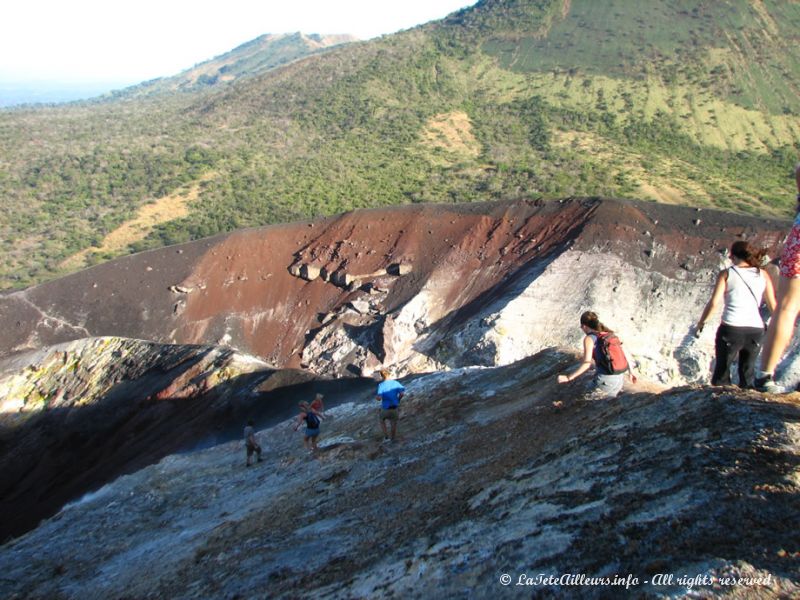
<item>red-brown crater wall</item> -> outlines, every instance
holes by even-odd
[[[490,296],[523,266],[570,248],[604,250],[617,254],[630,264],[672,275],[681,270],[706,269],[719,263],[719,252],[743,236],[771,246],[776,254],[789,223],[703,210],[630,201],[591,199],[571,199],[550,202],[524,201],[453,205],[416,205],[356,211],[320,220],[251,229],[123,258],[24,291],[0,297],[0,356],[82,337],[110,335],[177,343],[224,343],[259,356],[278,367],[297,367],[309,333],[320,326],[320,319],[361,294],[319,279],[307,281],[288,273],[290,265],[303,264],[354,275],[373,274],[393,264],[411,265],[408,275],[366,278],[385,289],[380,309],[384,315],[399,309],[427,284],[435,293],[431,310],[437,319]]]

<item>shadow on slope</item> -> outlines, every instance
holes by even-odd
[[[302,371],[268,369],[263,363],[250,364],[251,372],[244,372],[233,350],[202,346],[167,346],[131,340],[101,339],[70,345],[44,353],[23,372],[31,376],[24,383],[4,384],[12,392],[1,400],[12,403],[14,395],[26,394],[27,406],[12,414],[6,407],[0,425],[0,540],[24,533],[71,501],[125,473],[132,473],[169,455],[241,438],[246,419],[253,418],[261,427],[271,426],[294,413],[298,399],[311,399],[317,390],[325,394],[328,407],[349,399],[352,393],[364,394],[375,384],[371,381],[321,381]]]
[[[591,576],[634,575],[639,581],[627,592],[651,596],[685,594],[685,587],[645,584],[656,573],[772,576],[766,587],[700,590],[778,597],[797,593],[800,508],[797,503],[800,410],[794,398],[773,398],[732,388],[683,387],[655,394],[637,387],[610,401],[583,401],[579,394],[585,380],[558,386],[554,376],[575,362],[575,354],[549,350],[505,367],[462,369],[407,379],[398,444],[381,445],[374,403],[352,402],[334,409],[324,426],[317,460],[309,460],[299,436],[280,426],[259,432],[266,463],[256,469],[244,469],[235,443],[170,458],[105,487],[99,496],[70,507],[0,552],[0,565],[11,592],[40,597],[81,594],[183,598],[224,596],[292,598],[299,594],[333,598],[374,597],[516,597],[520,589],[498,584],[500,573],[584,574]],[[576,588],[544,585],[526,589],[536,597],[575,597]],[[581,586],[579,597],[604,599],[620,588]]]

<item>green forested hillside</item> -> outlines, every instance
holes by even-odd
[[[625,196],[769,215],[787,215],[794,202],[791,177],[800,127],[800,51],[797,46],[800,3],[751,0],[484,0],[437,23],[365,43],[349,44],[223,85],[194,86],[190,92],[125,95],[106,101],[45,108],[0,111],[0,238],[3,244],[0,287],[20,287],[123,253],[193,239],[236,228],[337,212],[357,207],[414,202],[457,202],[506,198],[587,195]],[[143,206],[159,207],[161,217],[149,225],[138,225]],[[126,222],[128,235],[120,237],[118,228]]]

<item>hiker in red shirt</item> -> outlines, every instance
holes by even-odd
[[[320,393],[316,393],[314,400],[310,404],[310,408],[321,418],[326,418],[324,411],[324,407],[323,400],[324,396]]]

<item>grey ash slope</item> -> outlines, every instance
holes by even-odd
[[[368,394],[332,410],[323,430],[321,453],[310,460],[287,422],[259,432],[267,461],[256,468],[245,469],[239,441],[168,459],[111,483],[0,550],[3,589],[10,598],[69,598],[324,597],[517,597],[521,589],[500,587],[499,575],[528,573],[638,576],[641,583],[625,593],[633,597],[676,596],[687,590],[643,584],[658,573],[770,577],[768,587],[706,588],[706,594],[772,598],[795,596],[800,572],[797,499],[800,407],[795,396],[779,399],[732,390],[685,387],[659,393],[633,389],[612,402],[580,402],[578,386],[556,386],[554,375],[575,359],[573,355],[550,351],[505,367],[464,369],[409,379],[399,444],[387,447],[380,443],[374,402]],[[528,588],[526,592],[541,596],[602,598],[609,590],[590,586],[582,588]]]

